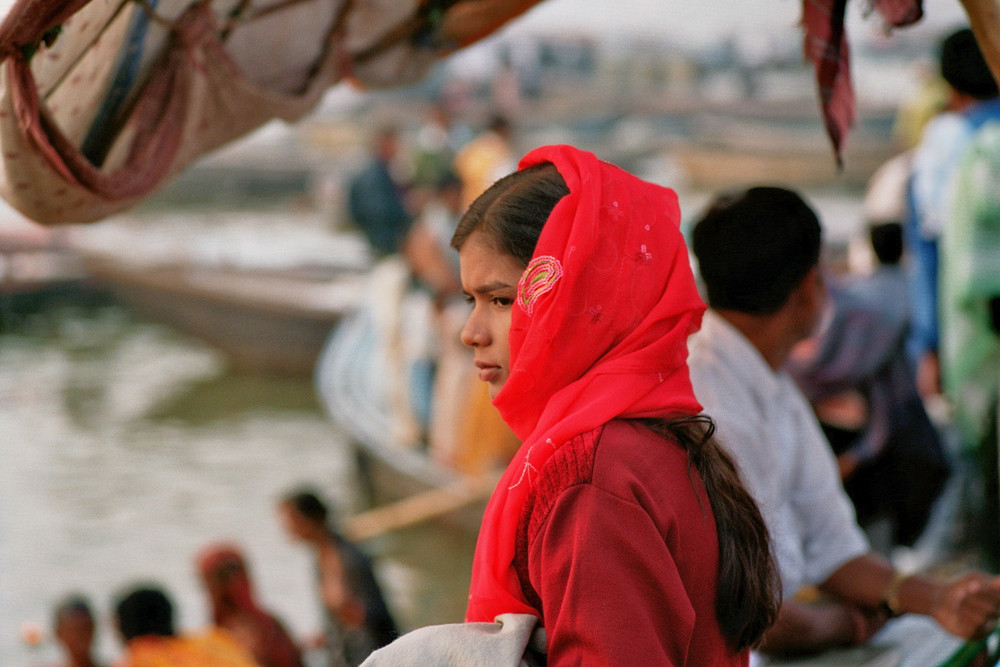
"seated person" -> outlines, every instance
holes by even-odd
[[[820,261],[821,229],[815,213],[797,194],[781,188],[760,187],[718,198],[696,222],[691,235],[709,305],[701,331],[690,338],[690,369],[696,396],[716,422],[719,441],[733,454],[772,534],[785,596],[777,622],[766,634],[760,649],[769,654],[805,653],[866,642],[893,614],[916,613],[932,616],[946,631],[963,638],[980,637],[993,628],[1000,616],[1000,580],[975,571],[947,583],[923,575],[897,572],[887,560],[871,551],[840,482],[836,461],[810,406],[783,367],[795,345],[815,332],[827,300]],[[794,594],[806,585],[815,586],[830,599],[826,605],[800,603]]]
[[[946,482],[950,466],[939,434],[925,410],[906,349],[909,326],[906,280],[899,265],[903,245],[901,224],[891,223],[870,226],[870,240],[879,264],[870,275],[855,276],[832,288],[833,316],[820,334],[795,347],[787,368],[815,410],[837,458],[844,486],[854,505],[860,524],[865,528],[878,519],[888,519],[892,531],[886,549],[899,545],[912,546],[926,525],[932,506]]]
[[[228,631],[252,654],[261,667],[304,667],[299,648],[291,638],[283,625],[274,615],[263,609],[256,602],[245,561],[239,550],[233,546],[225,544],[214,544],[205,548],[197,557],[197,567],[212,608],[212,617],[215,625]]]
[[[66,661],[60,664],[66,667],[98,667],[99,663],[91,656],[95,630],[94,616],[87,600],[81,596],[75,595],[67,598],[56,607],[53,616],[53,626],[55,637],[64,650]]]
[[[200,635],[179,635],[175,633],[172,603],[163,591],[155,587],[136,587],[122,596],[115,606],[116,623],[125,647],[125,653],[115,667],[257,667],[251,656],[233,637],[223,630],[215,629]]]

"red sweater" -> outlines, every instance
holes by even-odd
[[[742,666],[748,664],[748,653],[732,654],[722,634],[714,610],[718,555],[715,521],[703,487],[682,448],[636,422],[617,420],[565,443],[538,472],[518,526],[515,566],[526,598],[539,612],[547,634],[548,665]]]

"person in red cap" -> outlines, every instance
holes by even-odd
[[[197,557],[197,566],[204,588],[208,595],[214,624],[230,632],[254,657],[261,667],[304,667],[300,650],[283,625],[275,616],[259,606],[254,595],[245,560],[239,549],[229,544],[213,544],[204,548]]]

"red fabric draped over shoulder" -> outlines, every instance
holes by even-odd
[[[693,415],[702,411],[691,387],[687,365],[687,337],[699,327],[704,307],[697,290],[682,233],[677,195],[671,190],[642,180],[583,151],[566,146],[538,148],[523,158],[519,168],[545,162],[553,163],[571,191],[556,206],[544,226],[533,257],[520,282],[510,331],[511,375],[493,403],[523,442],[488,503],[476,549],[467,621],[489,621],[504,612],[538,613],[526,603],[512,566],[516,527],[534,475],[558,446],[615,418]]]

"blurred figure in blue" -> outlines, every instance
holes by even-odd
[[[1000,194],[1000,92],[971,30],[964,28],[949,35],[941,45],[941,71],[950,88],[950,111],[929,122],[914,155],[910,236],[915,272],[915,331],[924,351],[917,381],[924,395],[942,391],[951,407],[962,456],[972,473],[963,488],[967,494],[963,504],[969,510],[970,536],[993,566],[1000,566],[1000,487],[997,475],[997,405],[1000,380]]]
[[[349,211],[353,220],[369,241],[377,259],[400,251],[413,219],[407,207],[406,187],[393,176],[393,168],[400,149],[400,135],[394,127],[383,127],[377,131],[374,139],[371,158],[366,166],[352,178],[349,184],[348,201]]]
[[[855,507],[859,524],[869,529],[877,519],[887,519],[892,530],[885,550],[897,545],[912,546],[925,528],[932,508],[947,479],[950,467],[940,434],[926,413],[906,349],[910,323],[906,277],[900,264],[903,252],[903,234],[900,219],[872,221],[867,232],[877,264],[870,275],[856,276],[830,287],[833,314],[819,335],[800,344],[792,354],[788,370],[813,407],[836,456],[842,482]]]
[[[939,352],[941,319],[939,313],[939,241],[951,222],[955,206],[955,179],[976,133],[985,123],[1000,120],[1000,102],[997,98],[998,88],[970,29],[965,28],[950,34],[941,44],[940,71],[948,86],[948,102],[945,111],[928,122],[913,155],[910,212],[906,232],[907,244],[910,251],[914,283],[913,300],[914,334],[919,353],[918,384],[923,396],[941,393],[941,370]]]

